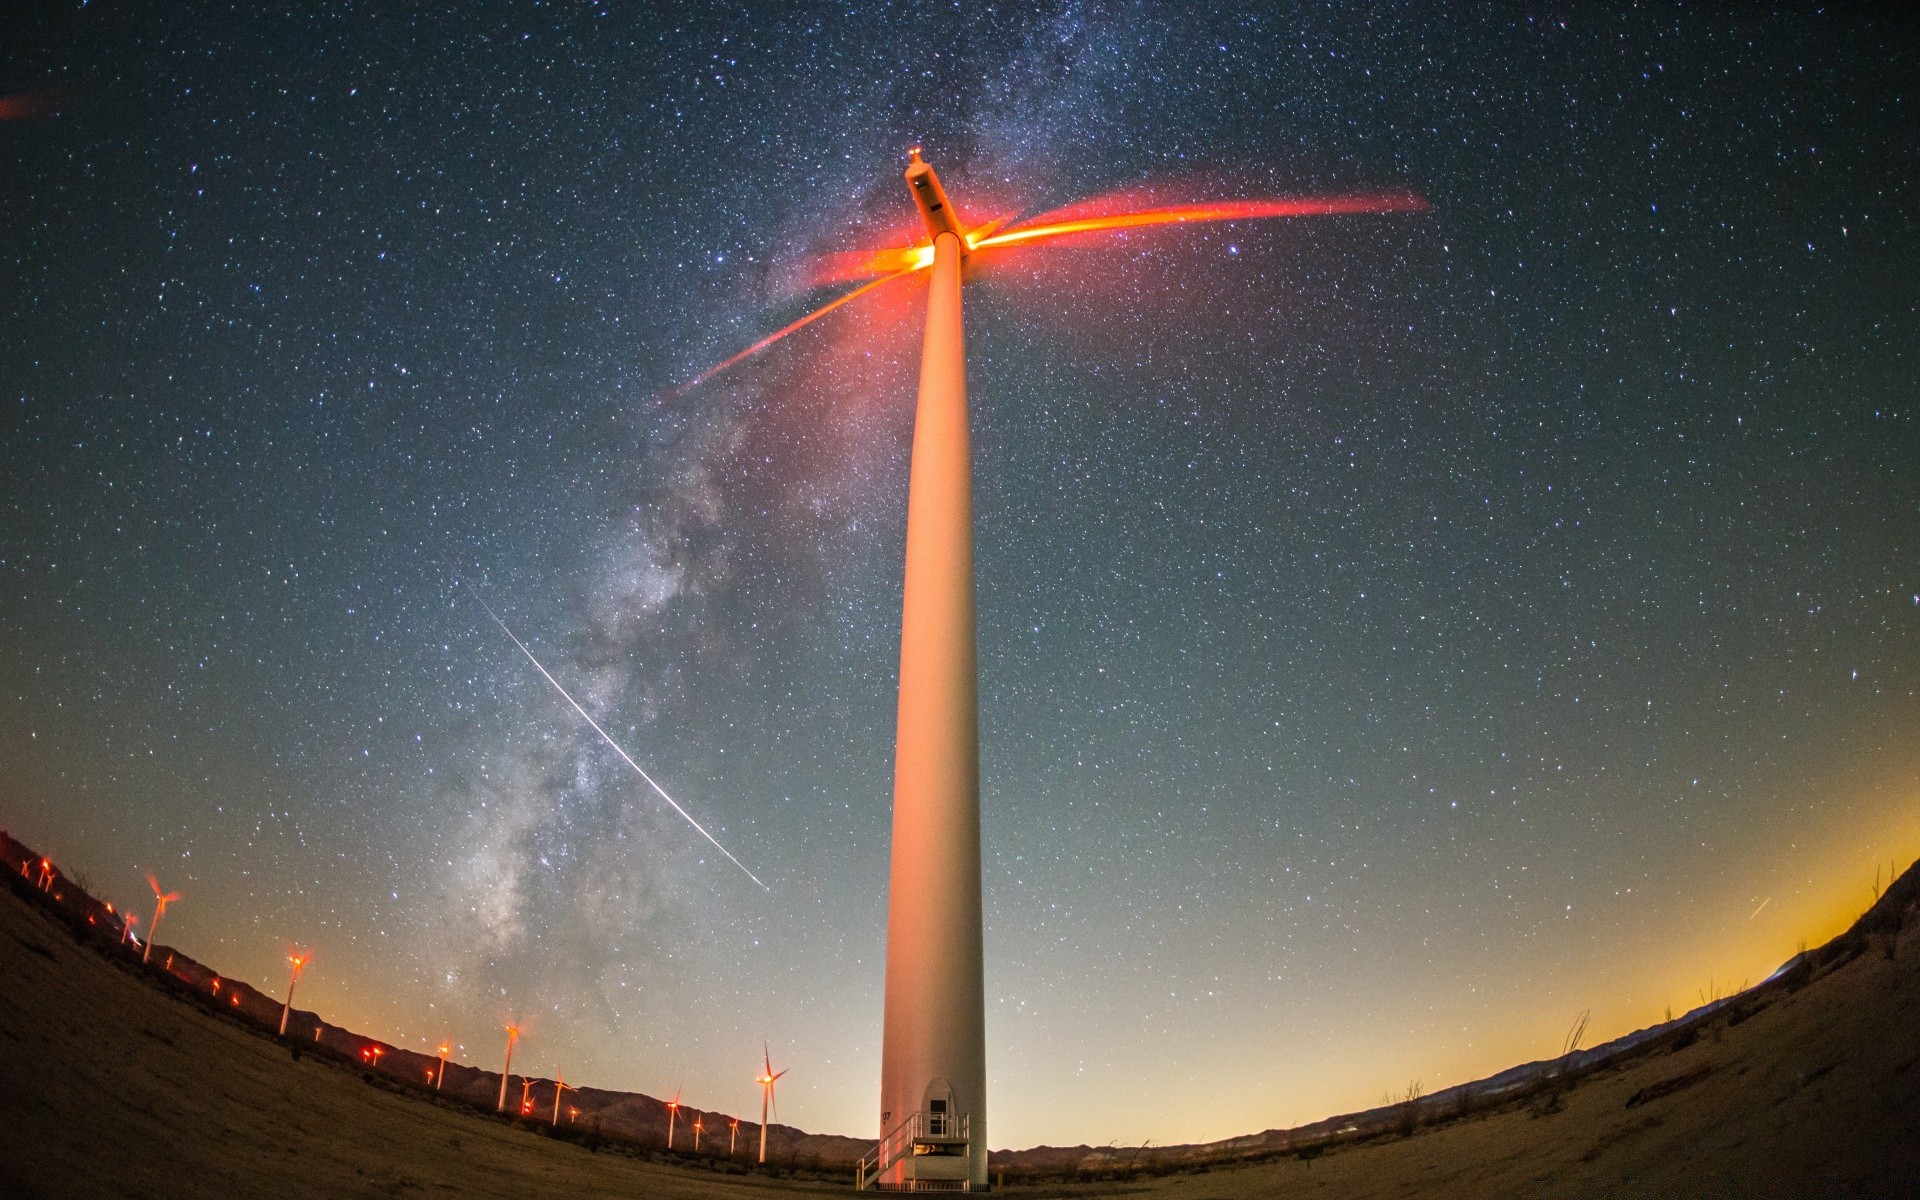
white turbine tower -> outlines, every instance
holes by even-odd
[[[766,1161],[768,1115],[770,1107],[777,1116],[777,1104],[774,1099],[775,1082],[787,1072],[786,1068],[774,1073],[770,1059],[770,1050],[763,1042],[763,1073],[758,1079],[763,1091],[763,1108],[760,1135],[758,1162],[763,1165]]]
[[[1210,222],[1425,211],[1425,200],[1404,191],[1226,200],[1117,211],[1078,206],[1007,226],[998,218],[968,227],[916,146],[905,173],[927,240],[876,254],[841,280],[872,277],[674,389],[683,394],[855,299],[893,281],[926,273],[928,296],[910,468],[902,617],[881,1065],[879,1145],[858,1167],[859,1187],[984,1187],[988,1186],[976,643],[970,431],[962,305],[963,268],[984,254],[1094,233]]]

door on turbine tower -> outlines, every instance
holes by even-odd
[[[912,1142],[911,1153],[905,1172],[906,1179],[934,1183],[951,1183],[970,1179],[971,1148],[966,1117],[961,1111],[947,1079],[937,1078],[929,1084],[923,1096],[918,1131]]]
[[[923,1131],[928,1137],[939,1138],[954,1136],[956,1124],[951,1085],[943,1078],[937,1078],[928,1085],[923,1104]]]

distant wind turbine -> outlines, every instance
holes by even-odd
[[[288,960],[291,966],[291,970],[289,986],[283,1006],[283,1011],[279,1024],[278,1035],[282,1037],[286,1035],[291,1003],[295,987],[304,967],[311,960],[312,950],[303,952],[295,948]]]
[[[435,1077],[434,1087],[436,1092],[441,1090],[446,1062],[451,1050],[450,1041],[444,1041],[438,1048],[438,1067]]]
[[[560,1108],[562,1093],[567,1090],[579,1090],[564,1083],[563,1073],[557,1069],[556,1074],[553,1115],[550,1125],[557,1126]]]
[[[785,1068],[775,1074],[771,1065],[769,1050],[763,1042],[763,1073],[757,1080],[763,1088],[763,1110],[761,1126],[758,1162],[763,1165],[766,1161],[767,1130],[768,1114],[770,1107],[777,1116],[777,1104],[774,1099],[774,1085],[778,1079],[788,1072]]]
[[[670,1151],[673,1146],[675,1126],[682,1088],[677,1088],[674,1098],[666,1104],[669,1111],[669,1127],[667,1141],[667,1147]]]
[[[505,1056],[496,1108],[496,1112],[504,1112],[508,1081],[510,1073],[511,1055],[520,1032],[517,1026],[510,1024],[505,1027],[507,1035]]]
[[[164,892],[155,875],[149,871],[146,877],[156,897],[155,915],[149,926],[148,939],[143,949],[142,960],[143,964],[147,963],[160,921],[169,903],[181,899],[181,894],[176,892]]]

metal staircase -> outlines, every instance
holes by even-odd
[[[857,1190],[910,1191],[971,1191],[970,1115],[928,1114],[916,1112],[911,1114],[880,1139],[873,1153],[861,1159],[856,1168]],[[896,1179],[882,1181],[897,1166],[901,1168]]]

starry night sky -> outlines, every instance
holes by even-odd
[[[1874,868],[1920,853],[1920,448],[1915,28],[1843,13],[1770,15],[1587,6],[1365,17],[1340,6],[1189,13],[1118,2],[1002,11],[858,4],[636,11],[610,5],[465,7],[458,17],[319,3],[301,17],[104,4],[12,16],[0,43],[0,140],[0,823],[123,903],[145,897],[144,870],[181,892],[161,939],[279,995],[290,942],[317,948],[299,998],[356,1030],[497,1068],[504,1020],[527,1024],[516,1067],[747,1112],[763,1037],[786,1077],[781,1116],[806,1128],[871,1136],[876,1120],[894,688],[920,284],[894,284],[684,396],[671,388],[832,295],[803,286],[821,254],[899,243],[915,219],[900,171],[918,141],[973,220],[1117,193],[1165,202],[1409,187],[1432,212],[1208,225],[1012,251],[977,266],[966,300],[976,441],[989,1063],[994,1145],[1214,1138],[1318,1117],[1552,1054],[1580,1010],[1609,1038],[1764,974],[1865,907]],[[771,891],[761,892],[654,799],[485,618],[474,592]]]

